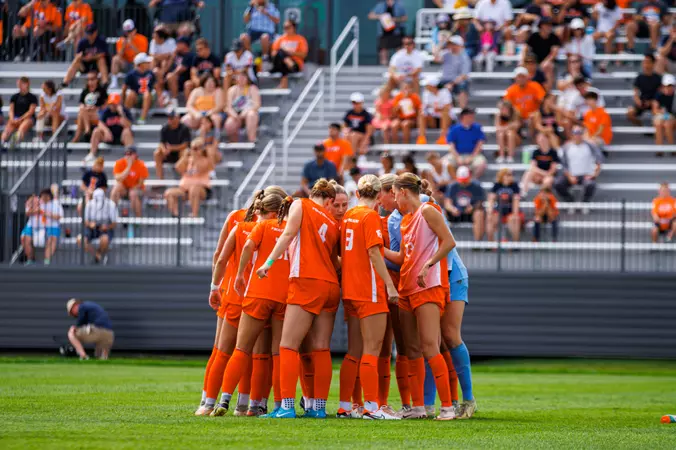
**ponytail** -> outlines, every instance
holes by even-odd
[[[264,198],[265,194],[264,190],[259,190],[254,196],[251,203],[250,207],[248,209],[244,219],[245,222],[252,222],[255,212],[260,208],[261,200]]]
[[[336,195],[336,187],[337,183],[333,182],[329,182],[326,178],[321,178],[316,181],[312,189],[310,194],[310,198],[314,198],[318,197],[324,199],[328,198],[335,199]]]
[[[294,198],[290,196],[287,196],[287,197],[283,199],[279,208],[278,213],[278,224],[281,224],[284,220],[288,214],[290,207],[294,200]]]
[[[430,184],[428,180],[421,180],[417,175],[410,173],[404,173],[399,176],[395,179],[394,186],[398,189],[404,189],[416,195],[425,194],[431,197],[432,193],[430,188]]]

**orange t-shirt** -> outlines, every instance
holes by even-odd
[[[420,97],[414,93],[407,96],[400,92],[393,100],[393,105],[397,112],[399,118],[403,120],[406,119],[412,119],[416,117],[422,105]]]
[[[270,269],[266,278],[259,279],[253,272],[249,279],[245,297],[250,298],[271,300],[282,303],[286,303],[289,280],[289,264],[288,251],[285,251]],[[265,255],[269,255],[274,248],[286,225],[285,221],[278,225],[278,219],[270,219],[257,223],[248,238],[256,245],[256,252],[252,261],[252,269],[261,265],[257,263],[259,256],[261,260]]]
[[[541,103],[545,96],[545,91],[539,83],[531,81],[528,81],[523,88],[516,84],[511,85],[505,92],[504,99],[510,102],[519,113],[522,118],[529,118],[532,113],[539,109]]]
[[[604,127],[600,135],[603,140],[607,145],[611,143],[613,134],[612,131],[612,124],[610,116],[605,109],[601,107],[598,107],[594,110],[588,110],[583,117],[583,122],[585,127],[591,135],[595,135],[601,126]]]
[[[355,301],[386,302],[384,281],[376,274],[368,254],[368,249],[378,246],[382,255],[384,255],[381,221],[376,211],[364,206],[356,206],[346,212],[342,222],[341,238],[342,262],[342,294],[344,299]]]
[[[140,179],[147,179],[149,175],[148,169],[142,160],[137,159],[132,163],[132,167],[127,176],[121,183],[128,189],[136,187]],[[125,157],[121,159],[117,160],[114,166],[113,173],[115,175],[122,173],[127,167],[127,161]]]
[[[339,174],[341,173],[342,165],[346,156],[352,156],[354,152],[350,142],[342,138],[335,140],[335,141],[329,138],[323,141],[323,144],[325,148],[325,158],[335,164]]]
[[[56,6],[49,2],[45,7],[41,2],[37,1],[33,5],[33,9],[30,16],[26,18],[23,27],[25,28],[29,28],[33,26],[33,19],[35,19],[39,22],[41,20],[52,26],[59,28],[63,26],[63,19],[59,10]]]
[[[134,58],[137,54],[148,51],[148,39],[142,35],[137,32],[131,39],[131,45],[126,45],[127,41],[126,37],[120,37],[116,44],[116,50],[119,54],[124,45],[124,48],[122,55],[125,61],[129,63],[133,63]]]
[[[653,200],[652,205],[652,212],[659,217],[659,226],[661,230],[668,230],[671,222],[676,216],[676,200],[672,197],[662,198],[658,197]]]
[[[554,211],[557,216],[558,214],[557,201],[555,196],[552,194],[538,193],[534,199],[534,205],[536,210],[540,210],[544,208],[545,204],[544,203],[547,198],[551,207]]]
[[[70,26],[75,22],[83,18],[83,27],[93,23],[93,14],[90,5],[83,2],[78,5],[71,3],[67,8],[64,16],[66,21],[66,24]]]
[[[308,44],[306,40],[303,36],[299,35],[290,36],[282,35],[274,41],[272,48],[275,52],[281,49],[288,53],[293,52],[304,52],[307,56],[308,48]],[[301,70],[302,70],[304,63],[304,59],[299,56],[292,56],[293,59]]]
[[[227,294],[228,288],[236,275],[238,269],[237,264],[239,263],[235,259],[233,254],[227,263],[226,268],[220,287],[223,295]],[[231,212],[226,219],[228,235],[238,223],[243,222],[247,212],[247,209],[239,209]]]
[[[309,199],[301,199],[302,211],[302,219],[299,231],[292,241],[289,247],[290,267],[290,278],[305,278],[323,280],[332,283],[338,284],[338,280],[332,257],[340,236],[336,222],[328,211],[322,206],[315,203]]]

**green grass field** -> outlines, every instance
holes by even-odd
[[[374,422],[359,420],[313,420],[277,421],[227,416],[223,418],[193,417],[193,412],[199,400],[204,361],[200,360],[163,360],[119,359],[103,363],[47,358],[0,358],[0,449],[55,448],[162,448],[195,449],[235,447],[260,448],[277,447],[330,448],[554,448],[630,448],[655,449],[676,447],[676,425],[660,424],[660,417],[667,413],[676,414],[676,362],[629,362],[586,360],[558,360],[492,361],[474,365],[475,392],[480,410],[471,421],[434,422],[430,421]],[[337,404],[338,374],[336,365],[332,385],[331,412],[335,412]],[[393,382],[391,393],[392,404],[397,405],[398,393]]]

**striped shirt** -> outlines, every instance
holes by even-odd
[[[276,24],[266,15],[261,12],[255,7],[251,7],[251,13],[250,20],[247,27],[248,30],[257,32],[266,33],[274,35],[276,31]],[[276,18],[280,18],[280,14],[275,5],[271,3],[269,3],[264,7],[268,14]]]
[[[94,222],[98,225],[108,225],[117,222],[117,208],[114,202],[109,199],[104,199],[101,201],[92,200],[85,206],[85,221],[90,222]]]

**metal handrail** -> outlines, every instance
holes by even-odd
[[[274,141],[270,140],[251,168],[235,193],[233,199],[233,203],[234,209],[240,209],[240,199],[249,184],[263,162],[272,151],[272,159],[270,165],[274,167],[276,163],[276,155]]]
[[[323,69],[317,69],[285,117],[283,123],[283,171],[285,179],[288,175],[288,158],[289,148],[291,143],[307,120],[314,109],[324,95],[324,74]],[[310,106],[303,115],[293,131],[289,132],[290,123],[294,115],[305,100],[311,90],[317,82],[319,82],[318,91]],[[319,120],[323,123],[324,109],[324,104],[320,102],[320,115]]]
[[[335,100],[336,82],[337,74],[345,63],[351,53],[353,58],[352,64],[354,69],[358,68],[359,50],[358,44],[359,40],[359,19],[354,15],[348,22],[332,47],[330,54],[330,98],[331,106],[335,106]],[[353,38],[340,60],[336,62],[338,49],[345,39],[350,31],[353,31]]]

